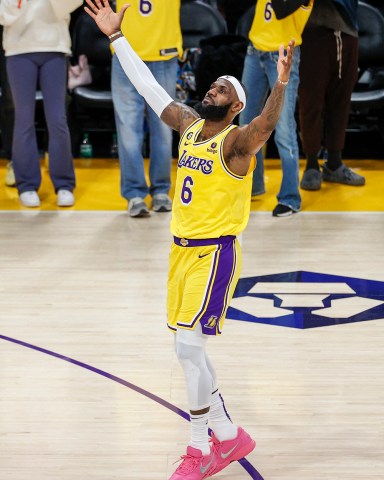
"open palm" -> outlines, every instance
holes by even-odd
[[[284,48],[282,45],[279,49],[279,57],[277,67],[278,77],[283,81],[289,81],[290,72],[292,64],[293,57],[295,44],[295,40],[291,40],[288,45],[286,57],[284,54]]]
[[[125,12],[130,5],[128,4],[123,5],[123,6],[119,13],[115,13],[111,8],[108,0],[86,0],[87,5],[84,9],[94,20],[102,32],[109,36],[119,31],[124,17]]]

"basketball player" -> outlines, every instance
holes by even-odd
[[[160,86],[120,32],[120,26],[128,4],[117,14],[112,11],[107,0],[86,0],[88,5],[85,9],[111,41],[121,64],[130,80],[152,108],[165,123],[180,133],[179,156],[171,225],[174,241],[171,248],[168,288],[168,328],[175,333],[175,349],[185,375],[191,423],[191,439],[181,463],[169,480],[202,480],[219,472],[233,461],[241,459],[255,448],[255,441],[241,428],[232,423],[226,411],[217,384],[216,375],[205,349],[208,336],[221,334],[226,312],[240,274],[241,264],[241,252],[237,237],[245,228],[249,217],[252,177],[256,153],[269,138],[278,120],[283,105],[285,87],[288,83],[295,41],[289,42],[286,57],[281,46],[277,66],[278,78],[261,114],[244,127],[232,125],[233,118],[246,106],[246,93],[241,83],[234,77],[224,75],[214,82],[202,101],[193,109],[172,99]],[[212,439],[208,434],[208,423],[213,430]]]

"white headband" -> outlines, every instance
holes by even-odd
[[[234,77],[229,75],[226,75],[218,77],[224,79],[230,82],[235,89],[236,92],[239,99],[239,101],[243,103],[243,107],[242,108],[239,112],[243,111],[246,105],[246,94],[244,89],[240,82]]]

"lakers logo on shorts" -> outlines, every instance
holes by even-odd
[[[207,328],[212,329],[216,328],[217,323],[218,319],[218,317],[212,315],[209,319],[207,323],[204,326]]]

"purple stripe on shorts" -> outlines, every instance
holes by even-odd
[[[213,284],[210,290],[210,294],[208,299],[208,303],[204,302],[205,311],[199,318],[202,328],[202,333],[209,335],[216,335],[219,331],[219,323],[222,316],[226,310],[228,298],[228,289],[233,278],[233,274],[235,267],[236,258],[235,251],[235,244],[234,242],[224,245],[223,245],[219,253],[219,258],[217,268],[213,280]]]
[[[174,243],[179,246],[186,247],[196,247],[201,246],[218,245],[222,245],[230,243],[237,237],[230,235],[228,236],[223,236],[218,238],[204,239],[190,239],[175,237],[174,235]]]
[[[224,301],[223,303],[223,307],[222,316],[226,314],[227,309],[229,305],[228,298],[236,269],[237,261],[237,255],[235,243],[233,243],[233,256],[234,254],[233,266],[231,276],[227,286],[227,288]],[[220,325],[218,322],[217,329],[218,333],[221,334]]]
[[[211,269],[208,281],[206,286],[203,303],[200,309],[194,317],[192,323],[193,328],[196,323],[200,320],[205,310],[208,303],[209,303],[210,293],[213,287],[212,286],[215,280],[215,274],[217,270],[218,261],[220,257],[220,253],[223,247],[220,245],[215,251],[211,266]]]

